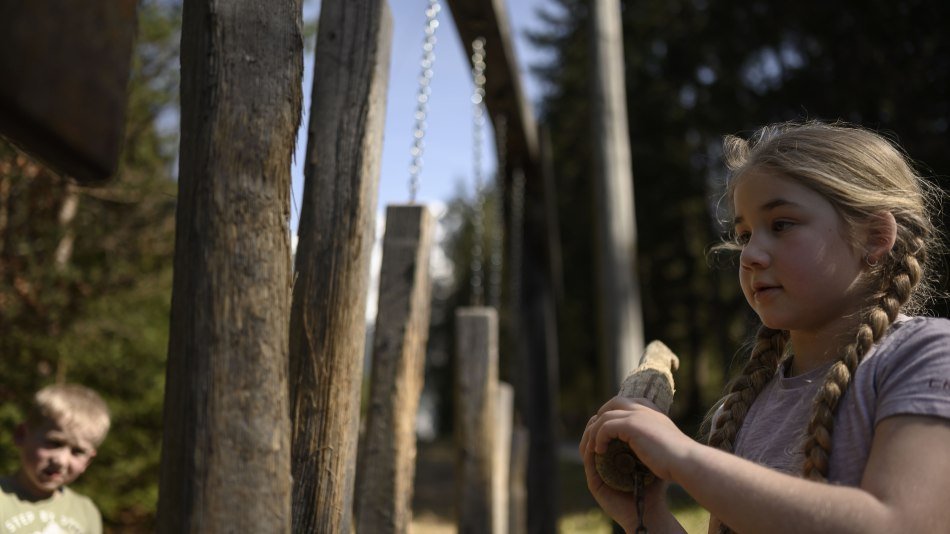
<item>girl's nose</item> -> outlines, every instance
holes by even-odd
[[[744,246],[740,254],[740,266],[746,268],[762,268],[769,266],[771,258],[768,252],[761,241],[752,237]]]

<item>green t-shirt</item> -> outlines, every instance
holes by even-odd
[[[21,498],[14,489],[11,478],[5,477],[0,479],[0,534],[14,533],[31,534],[101,534],[102,530],[101,516],[97,508],[89,498],[76,493],[65,487],[48,499],[34,502]]]

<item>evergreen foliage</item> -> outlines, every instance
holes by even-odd
[[[679,394],[673,412],[687,426],[702,415],[719,392],[722,374],[728,370],[752,321],[737,284],[732,259],[709,257],[707,250],[727,229],[717,223],[723,172],[719,156],[722,135],[747,132],[767,122],[800,119],[846,120],[894,134],[912,157],[931,165],[923,171],[944,184],[950,171],[950,155],[941,147],[947,140],[950,98],[946,90],[950,73],[950,44],[942,27],[949,13],[946,4],[919,0],[900,2],[788,2],[761,0],[740,3],[697,0],[629,0],[622,3],[628,107],[638,231],[639,270],[647,339],[662,339],[684,358],[677,379]],[[548,49],[551,61],[533,68],[546,90],[541,115],[552,136],[564,262],[565,301],[559,320],[563,416],[570,436],[582,429],[587,417],[603,400],[590,377],[597,364],[597,335],[593,228],[589,100],[591,81],[589,0],[554,0],[542,14],[547,26],[531,35],[536,45]],[[947,314],[945,302],[934,303],[936,313]]]
[[[177,152],[177,73],[180,9],[178,2],[142,1],[129,88],[124,148],[115,179],[100,188],[83,188],[52,172],[15,147],[0,139],[0,337],[0,427],[0,472],[13,473],[19,461],[12,443],[12,429],[22,418],[24,407],[35,390],[54,381],[77,382],[97,390],[109,404],[113,417],[112,429],[90,469],[77,481],[76,490],[93,496],[108,525],[147,523],[156,506],[162,422],[162,407],[174,236],[175,183],[171,174]]]

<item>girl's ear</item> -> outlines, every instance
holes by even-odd
[[[873,215],[868,222],[865,245],[866,259],[870,264],[877,264],[893,247],[896,241],[897,233],[897,225],[896,220],[891,212],[885,211]]]

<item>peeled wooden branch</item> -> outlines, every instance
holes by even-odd
[[[655,340],[648,345],[638,367],[626,377],[617,396],[633,399],[637,398],[650,400],[664,414],[668,414],[675,390],[672,372],[679,367],[679,359],[664,343]],[[595,460],[596,469],[606,484],[612,488],[622,491],[633,492],[638,474],[645,485],[653,481],[655,477],[637,458],[626,443],[617,438],[610,442],[606,453],[596,455]]]

